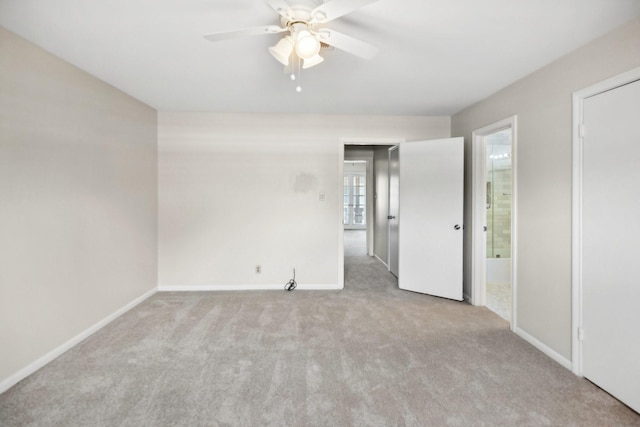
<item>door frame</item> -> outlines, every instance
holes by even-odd
[[[486,306],[486,236],[483,228],[486,223],[486,148],[485,136],[510,128],[512,133],[511,144],[512,155],[511,159],[512,167],[511,233],[511,283],[512,301],[510,325],[512,331],[516,331],[517,325],[517,206],[517,115],[515,115],[472,131],[472,232],[471,265],[471,295],[466,296],[474,306]]]
[[[396,145],[405,142],[406,138],[375,138],[357,137],[355,138],[340,138],[338,146],[338,195],[343,194],[344,160],[345,162],[345,145]],[[342,198],[340,198],[338,205],[338,269],[338,289],[344,289],[344,241],[343,212],[343,205]],[[367,226],[368,228],[370,223],[373,227],[373,215],[368,219]],[[368,203],[373,201],[373,196],[370,197],[368,192]],[[367,182],[368,187],[373,191],[373,185]],[[371,232],[373,235],[373,228]]]
[[[582,185],[583,161],[582,141],[583,129],[582,125],[585,99],[633,82],[640,79],[640,67],[638,67],[573,93],[572,98],[572,164],[573,168],[572,179],[572,371],[575,375],[582,376],[582,326],[583,322],[582,315],[582,291],[583,287],[582,274],[582,211],[583,189]]]

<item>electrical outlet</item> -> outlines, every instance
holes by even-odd
[[[261,265],[256,265],[256,273],[259,274],[261,273]]]

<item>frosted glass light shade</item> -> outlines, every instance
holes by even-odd
[[[298,32],[296,36],[296,52],[299,57],[306,60],[314,57],[319,54],[320,48],[320,43],[315,36],[313,36],[309,31],[303,30]]]
[[[311,58],[305,59],[304,58],[303,67],[301,68],[306,69],[312,67],[319,64],[324,61],[324,57],[323,59],[319,54],[317,54]]]
[[[269,51],[272,55],[277,60],[285,66],[289,65],[289,59],[294,48],[294,42],[291,36],[287,35],[280,40],[278,42],[275,46],[269,48]]]

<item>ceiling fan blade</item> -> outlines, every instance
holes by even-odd
[[[376,46],[370,44],[346,35],[330,29],[320,29],[315,33],[321,42],[325,43],[336,48],[365,59],[371,59],[376,56],[379,50]]]
[[[379,0],[332,0],[315,8],[311,13],[313,23],[323,23],[331,21],[354,11],[371,3],[378,1]]]
[[[283,0],[267,0],[268,5],[273,9],[279,14],[289,20],[291,20],[293,15],[291,7]]]
[[[270,34],[274,34],[281,33],[287,31],[287,28],[282,28],[276,25],[271,25],[267,26],[264,26],[232,31],[227,32],[215,33],[204,35],[204,38],[210,41],[218,41],[244,37],[257,35]]]

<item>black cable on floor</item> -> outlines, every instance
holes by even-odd
[[[295,267],[293,270],[293,278],[286,284],[285,285],[284,289],[287,291],[292,291],[297,287],[297,283],[295,280]]]

